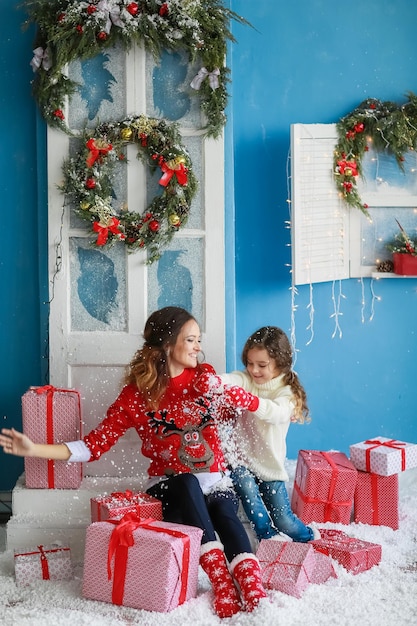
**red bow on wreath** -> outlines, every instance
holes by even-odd
[[[108,153],[113,148],[112,144],[107,142],[102,139],[97,139],[91,138],[86,144],[86,146],[90,151],[87,157],[86,161],[87,167],[92,167],[97,160],[100,156]]]
[[[93,223],[93,230],[98,233],[97,241],[96,242],[98,246],[102,246],[106,244],[108,237],[110,231],[113,234],[118,236],[119,239],[125,239],[126,236],[119,228],[120,221],[117,218],[113,217],[109,219],[108,224],[104,225],[97,221]]]
[[[183,157],[178,157],[169,161],[162,161],[160,165],[163,175],[159,181],[159,184],[166,187],[175,173],[178,183],[184,187],[187,183],[188,178],[187,175],[188,169],[185,167],[184,162],[185,161]]]

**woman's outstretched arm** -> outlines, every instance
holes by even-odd
[[[0,435],[0,445],[5,453],[23,457],[33,457],[67,461],[71,457],[71,452],[65,443],[59,444],[41,444],[32,442],[27,436],[13,428],[9,429],[3,428]]]

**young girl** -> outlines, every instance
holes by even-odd
[[[251,612],[266,594],[261,581],[259,563],[252,552],[248,536],[237,515],[238,501],[230,479],[225,477],[226,466],[221,449],[215,419],[215,412],[208,395],[203,396],[199,388],[199,379],[216,374],[210,364],[198,364],[200,348],[200,331],[196,321],[186,310],[176,307],[166,307],[150,315],[144,330],[144,346],[133,356],[124,381],[125,385],[116,401],[108,409],[106,418],[81,441],[56,444],[39,444],[13,429],[2,429],[0,443],[5,453],[75,462],[94,461],[111,448],[129,428],[135,428],[142,443],[141,452],[149,460],[147,492],[161,500],[164,520],[200,527],[203,531],[200,563],[208,576],[214,590],[214,608],[219,617],[231,617],[243,608]],[[224,392],[228,402],[242,409],[257,408],[259,400],[242,389],[232,387]]]
[[[221,375],[222,383],[236,385],[260,398],[258,409],[239,417],[232,432],[232,443],[227,446],[232,452],[228,460],[232,467],[231,475],[235,489],[241,499],[244,510],[259,540],[273,537],[280,538],[279,533],[284,533],[295,541],[307,542],[320,536],[317,529],[307,526],[292,512],[285,483],[289,478],[284,466],[286,455],[286,437],[291,420],[302,423],[309,417],[305,391],[292,368],[292,350],[287,336],[279,327],[267,326],[258,330],[249,337],[243,349],[242,361],[247,370]]]

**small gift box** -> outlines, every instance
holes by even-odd
[[[310,583],[318,584],[326,582],[331,577],[337,577],[330,558],[323,554],[318,555],[310,543],[282,542],[267,539],[261,540],[256,554],[260,564],[263,585],[267,588],[276,590],[300,598]]]
[[[399,527],[399,483],[398,474],[394,474],[389,476],[383,476],[373,473],[363,472],[359,471],[357,485],[354,497],[354,521],[357,523],[363,523],[371,525],[381,525],[390,527],[396,531]]]
[[[350,446],[350,456],[352,462],[358,470],[369,472],[385,476],[399,473],[417,466],[417,444],[409,443],[393,439],[382,437],[377,437]]]
[[[83,587],[82,592],[84,597],[92,599],[149,611],[168,612],[197,595],[199,561],[202,532],[200,528],[184,525],[152,520],[140,520],[134,513],[128,513],[121,519],[93,523],[87,528],[84,565]]]
[[[305,524],[313,521],[321,523],[330,522],[349,524],[350,522],[357,477],[357,470],[344,453],[300,450],[298,456],[291,504],[294,512]]]
[[[33,549],[15,550],[14,554],[15,576],[17,585],[29,585],[40,580],[69,580],[73,578],[73,570],[71,560],[69,547],[61,547],[54,544],[50,546],[39,546]]]
[[[347,570],[354,574],[365,571],[380,563],[381,559],[382,549],[380,545],[350,537],[344,532],[339,530],[321,529],[321,540],[315,540],[311,542],[315,550],[331,557],[341,564]]]
[[[101,521],[105,521],[109,519],[119,519],[127,513],[133,512],[141,519],[151,518],[157,520],[162,521],[162,502],[146,493],[139,492],[137,493],[127,490],[124,492],[114,492],[109,495],[91,498],[91,522]]]
[[[50,444],[78,440],[81,436],[81,409],[79,392],[74,390],[60,389],[47,385],[43,387],[32,387],[22,396],[22,409],[23,431],[33,442]],[[52,489],[56,488],[69,489],[76,489],[80,487],[83,473],[82,464],[36,458],[25,457],[24,462],[26,487],[31,488]]]

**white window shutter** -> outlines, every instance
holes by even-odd
[[[336,124],[293,124],[291,128],[291,231],[292,253],[292,277],[294,285],[331,281],[349,278],[349,211],[337,192],[333,177],[333,153],[337,141]]]

